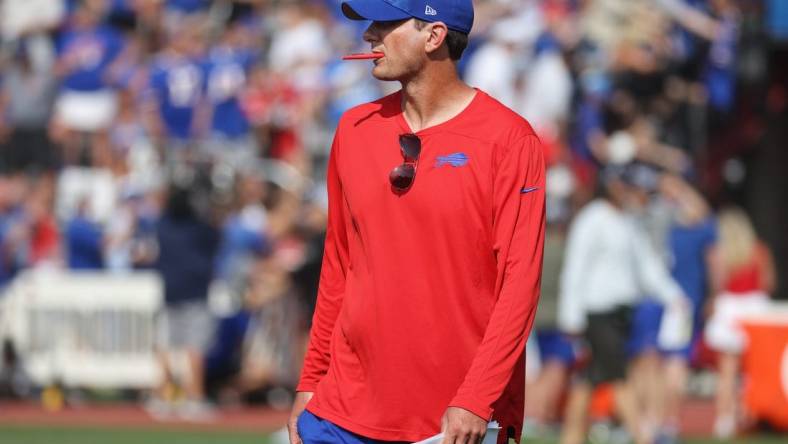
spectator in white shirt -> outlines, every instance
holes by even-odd
[[[611,166],[604,169],[600,177],[602,195],[580,211],[569,231],[566,255],[560,282],[558,322],[560,330],[572,335],[583,335],[590,349],[591,358],[581,381],[573,387],[567,407],[566,423],[562,435],[562,444],[582,443],[585,435],[586,412],[593,386],[612,382],[616,411],[635,443],[647,443],[653,440],[640,426],[640,413],[627,373],[626,343],[629,337],[632,306],[645,295],[653,295],[667,305],[684,304],[684,293],[671,277],[663,262],[656,252],[643,228],[639,226],[633,213],[641,212],[649,200],[649,193],[655,191],[660,177],[655,170],[642,164],[631,164],[624,166]]]
[[[493,26],[486,41],[473,55],[469,60],[465,78],[469,85],[483,90],[508,107],[515,109],[518,96],[517,87],[522,60],[526,55],[538,35],[532,31],[532,27],[522,26],[521,21],[516,17],[499,22]]]

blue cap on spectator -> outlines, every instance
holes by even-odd
[[[637,161],[622,165],[607,165],[601,170],[602,179],[606,185],[613,179],[619,180],[630,186],[637,188],[649,193],[653,193],[658,190],[661,174],[658,168]]]
[[[472,0],[349,0],[342,2],[341,8],[347,18],[354,20],[389,21],[394,21],[408,19],[412,17],[428,22],[443,22],[450,29],[467,34],[471,31],[474,17]]]

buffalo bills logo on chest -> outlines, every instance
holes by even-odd
[[[446,155],[437,156],[435,163],[436,168],[448,165],[454,167],[460,167],[464,166],[468,164],[469,160],[468,156],[465,153],[459,152]]]

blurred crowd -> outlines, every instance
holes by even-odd
[[[187,377],[172,378],[151,397],[150,412],[167,416],[175,396],[189,400],[179,412],[195,419],[212,414],[206,399],[225,403],[251,399],[286,407],[297,377],[316,296],[327,207],[324,177],[332,133],[342,111],[396,90],[399,85],[374,81],[365,62],[340,62],[342,54],[368,50],[361,36],[367,24],[342,18],[338,0],[1,0],[0,9],[0,287],[8,284],[21,270],[39,267],[120,272],[142,269],[159,271],[165,283],[164,351],[184,350]],[[573,261],[572,231],[576,215],[593,206],[608,205],[645,233],[641,240],[653,250],[651,270],[666,284],[632,287],[636,293],[600,311],[627,306],[633,310],[666,287],[677,290],[661,302],[681,297],[692,310],[694,343],[701,340],[709,293],[731,290],[722,276],[712,286],[705,254],[729,236],[713,210],[732,199],[726,190],[742,181],[742,166],[731,160],[750,146],[752,134],[763,114],[785,112],[785,91],[771,88],[766,27],[776,36],[788,36],[788,14],[779,0],[476,0],[476,18],[468,50],[458,66],[464,78],[527,118],[542,139],[547,161],[548,227],[542,302],[530,351],[544,348],[530,376],[542,389],[528,409],[537,430],[559,417],[559,399],[582,355],[580,329],[560,323],[561,316],[590,317],[595,310],[566,315],[561,307],[568,283],[564,264]],[[735,266],[766,263],[768,252],[740,211],[731,210],[742,222],[747,243],[733,235]],[[735,430],[732,393],[721,394],[719,434],[727,437]],[[674,426],[664,414],[644,412],[648,430]],[[768,293],[775,286],[752,278],[745,291]],[[660,356],[642,365],[645,376],[666,364]],[[659,345],[645,340],[635,355],[651,356]],[[168,376],[176,375],[174,358],[161,353]],[[700,361],[686,353],[678,376]],[[736,362],[728,364],[730,384],[735,384]]]

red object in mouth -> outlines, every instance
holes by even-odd
[[[374,59],[378,59],[384,57],[384,54],[380,52],[373,52],[371,53],[358,53],[346,55],[342,57],[342,60],[357,60]]]

